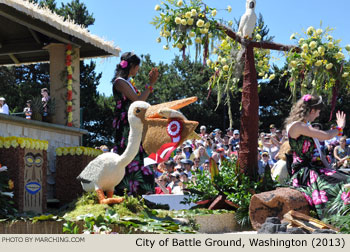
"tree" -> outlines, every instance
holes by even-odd
[[[284,121],[288,116],[292,105],[292,101],[291,94],[289,87],[285,85],[286,81],[291,77],[285,73],[287,66],[285,66],[280,69],[276,66],[273,66],[272,71],[276,76],[273,80],[262,82],[260,82],[259,87],[259,129],[265,132],[269,132],[269,124],[275,124],[277,128],[282,129]]]
[[[80,0],[72,0],[71,3],[67,3],[66,5],[62,3],[60,8],[56,10],[57,14],[62,16],[66,19],[74,20],[75,23],[81,25],[86,28],[89,26],[94,24],[95,20],[88,10],[84,3],[80,3]],[[47,0],[50,1],[50,2],[55,0]]]
[[[72,20],[77,24],[81,25],[86,28],[89,26],[94,24],[95,20],[93,17],[93,15],[89,13],[85,4],[84,3],[80,3],[80,0],[73,0],[69,3],[66,4],[62,3],[60,8],[57,8],[55,0],[29,0],[29,1],[37,4],[42,7],[45,7],[49,9],[59,15],[64,17],[66,21],[66,19],[68,19]]]
[[[14,68],[0,67],[0,93],[2,97],[5,97],[6,101],[6,102],[9,106],[10,112],[16,111],[13,108],[14,105],[18,103],[16,102],[16,98],[18,91],[16,84],[16,80],[14,70]]]
[[[206,125],[209,129],[228,127],[228,119],[226,118],[226,124],[225,126],[224,111],[224,105],[220,105],[216,110],[216,102],[217,104],[215,93],[208,96],[208,91],[207,84],[211,75],[211,71],[199,63],[194,62],[187,60],[181,60],[177,55],[169,65],[161,62],[157,66],[160,73],[160,76],[154,88],[154,93],[147,100],[152,104],[158,104],[160,103],[184,98],[194,96],[198,96],[198,101],[195,103],[182,109],[182,111],[190,120],[194,120]],[[137,87],[141,89],[145,88],[141,83],[148,83],[148,73],[152,67],[156,67],[156,64],[152,62],[149,55],[147,55],[142,57],[142,64],[138,74],[135,79]],[[237,111],[239,107],[237,103]]]

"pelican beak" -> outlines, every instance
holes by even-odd
[[[147,108],[145,115],[145,119],[160,118],[162,118],[163,117],[159,115],[158,111],[162,108],[167,108],[175,110],[181,109],[182,108],[197,101],[197,97],[190,97],[184,99],[168,102],[150,106],[151,107]]]
[[[160,109],[168,108],[172,110],[177,110],[182,108],[196,101],[197,101],[197,97],[191,97],[183,99],[154,105],[147,108],[143,121],[143,129],[142,144],[143,148],[148,155],[152,153],[156,153],[160,149],[163,144],[168,143],[172,141],[171,137],[167,134],[167,127],[169,122],[169,118],[164,118],[158,113]],[[178,143],[180,144],[192,133],[193,133],[199,122],[184,120],[183,123],[183,127],[181,135],[181,141]]]

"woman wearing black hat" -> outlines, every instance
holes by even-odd
[[[190,159],[182,159],[181,161],[182,167],[184,171],[187,175],[188,179],[191,180],[192,178],[192,173],[191,171],[193,163]]]

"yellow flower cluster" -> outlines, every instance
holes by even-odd
[[[213,87],[215,85],[226,85],[227,83],[231,83],[229,87],[225,87],[232,91],[236,88],[235,86],[238,82],[240,77],[235,76],[233,79],[233,73],[235,70],[235,64],[242,64],[242,62],[237,63],[237,56],[232,56],[232,52],[235,51],[237,55],[241,49],[241,45],[235,41],[228,37],[221,40],[221,43],[215,49],[213,53],[217,54],[217,61],[207,60],[207,65],[215,71],[215,73],[212,77],[209,84]],[[270,68],[269,59],[270,61],[270,51],[257,48],[255,48],[254,53],[257,71],[260,77],[264,79],[268,79],[273,80],[275,77],[275,75],[268,76]],[[261,40],[261,36],[256,32],[254,37],[257,41]]]
[[[292,51],[287,54],[287,61],[289,65],[289,71],[292,77],[289,81],[291,88],[295,88],[295,85],[300,84],[302,93],[308,93],[314,91],[317,93],[327,93],[331,96],[332,88],[338,79],[342,83],[349,83],[350,79],[349,75],[350,69],[350,65],[345,63],[345,56],[339,44],[341,40],[336,40],[329,34],[333,29],[327,28],[324,30],[320,28],[319,29],[309,26],[302,36],[296,33],[292,34],[291,39],[297,41],[298,45],[302,50],[299,54]],[[346,51],[350,51],[350,45],[345,47]]]
[[[10,147],[17,148],[17,147],[29,149],[40,150],[47,150],[48,148],[48,141],[35,139],[19,137],[12,136],[10,137],[0,137],[0,148],[4,148],[9,149]]]
[[[181,0],[177,1],[170,0],[166,0],[160,4],[157,4],[154,9],[159,12],[159,16],[155,17],[153,22],[151,22],[157,29],[160,28],[160,36],[155,40],[159,43],[161,43],[163,38],[167,43],[163,47],[164,50],[169,50],[169,44],[173,42],[172,47],[175,48],[182,49],[195,44],[204,44],[209,43],[209,39],[213,38],[220,32],[216,27],[216,22],[214,18],[217,14],[217,10],[204,5],[202,1],[192,1],[188,4]],[[228,6],[227,11],[231,12],[232,7]]]
[[[76,155],[81,156],[79,155],[83,155],[95,157],[103,153],[102,150],[87,147],[79,146],[77,147],[62,147],[56,148],[56,155],[59,156],[72,155],[70,156]]]

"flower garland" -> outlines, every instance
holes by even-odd
[[[56,154],[57,156],[61,156],[72,155],[70,156],[76,155],[80,156],[81,155],[85,155],[95,157],[103,153],[103,151],[99,149],[90,148],[88,147],[79,146],[77,147],[60,147],[56,148]]]
[[[71,58],[72,50],[72,45],[70,44],[69,43],[66,47],[66,57],[67,77],[67,114],[67,126],[72,127],[73,125],[73,119],[72,104],[73,106],[72,99],[73,93],[72,89],[73,77],[72,79],[73,70],[71,65],[72,63],[72,56]]]
[[[334,129],[338,130],[338,132],[337,136],[342,136],[343,134],[343,129],[342,128],[338,126],[335,126],[331,128]]]
[[[0,148],[4,148],[9,149],[10,147],[17,148],[17,147],[30,149],[39,150],[47,150],[48,148],[48,141],[35,139],[19,137],[12,136],[10,137],[0,137]]]
[[[141,92],[136,88],[136,86],[135,82],[133,78],[130,78],[130,82],[134,89],[137,95],[140,96]]]

